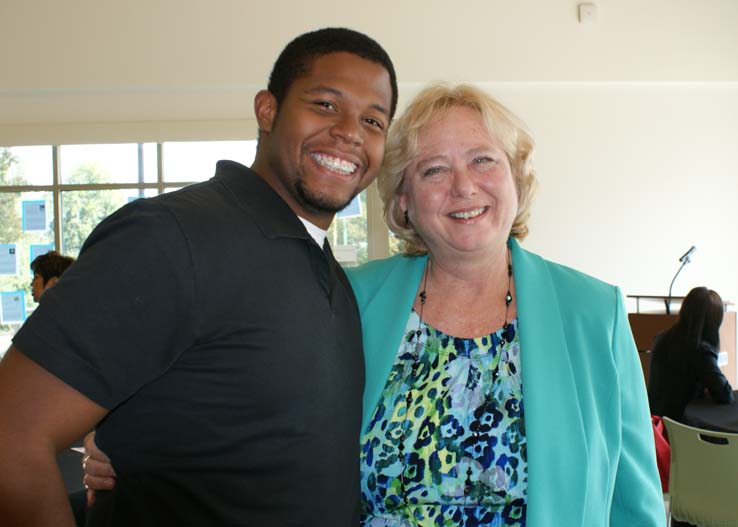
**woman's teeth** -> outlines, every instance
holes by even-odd
[[[484,212],[485,207],[481,207],[476,209],[460,212],[454,212],[449,215],[452,217],[458,219],[469,219],[477,216]]]

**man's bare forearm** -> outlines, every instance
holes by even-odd
[[[75,523],[56,459],[57,453],[90,430],[108,411],[88,399],[12,347],[0,361],[0,524],[4,527],[74,527]]]
[[[39,452],[37,447],[33,449],[26,443],[10,438],[0,438],[0,466],[4,467],[0,481],[0,523],[5,527],[74,527],[75,523],[67,495],[54,453]]]

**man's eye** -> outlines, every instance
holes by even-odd
[[[367,118],[366,117],[365,122],[380,129],[380,130],[384,130],[385,127],[383,122],[373,118]]]
[[[336,108],[335,107],[331,102],[325,101],[316,101],[315,104],[320,107],[326,109],[332,110]]]

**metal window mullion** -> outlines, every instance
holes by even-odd
[[[170,187],[168,188],[177,187],[183,187],[194,184],[199,183],[198,181],[170,181],[166,182],[165,187]]]
[[[145,184],[144,165],[144,158],[143,143],[137,143],[138,178],[138,182],[139,186],[137,186],[138,192],[138,197],[144,197],[143,189],[140,185]]]
[[[90,190],[114,190],[137,189],[141,188],[150,189],[154,189],[158,187],[158,183],[147,183],[143,184],[131,183],[97,183],[93,184],[65,184],[55,185],[42,185],[6,186],[0,186],[0,192],[30,192],[53,191],[56,189],[63,191]]]
[[[153,183],[107,183],[85,184],[34,185],[0,186],[0,193],[5,192],[35,192],[48,191],[52,192],[56,190],[65,191],[92,190],[101,190],[150,189],[159,189],[164,187],[164,183],[157,182]],[[166,183],[166,186],[177,187],[185,186],[197,183],[196,181],[172,181]]]
[[[54,211],[53,215],[54,219],[54,243],[56,250],[60,253],[62,252],[61,225],[61,201],[60,178],[60,149],[59,145],[52,145],[52,161],[53,165],[52,174],[52,198],[54,205]]]
[[[163,164],[163,143],[157,141],[157,182],[158,194],[163,194],[164,192]]]
[[[142,189],[140,188],[148,189],[157,187],[157,183],[146,183],[142,184],[134,183],[96,183],[94,184],[68,184],[60,185],[59,188],[63,191],[97,190],[111,190]]]
[[[10,186],[4,185],[6,186],[0,186],[0,192],[32,192],[49,191],[53,191],[56,187],[53,185],[20,185]]]
[[[376,181],[375,181],[366,189],[367,195],[367,255],[369,260],[384,258],[389,257],[389,232],[384,221],[382,204]]]

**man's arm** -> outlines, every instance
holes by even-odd
[[[90,430],[107,414],[107,410],[95,403],[48,372],[12,346],[0,362],[0,480],[0,517],[6,527],[75,526],[71,510],[56,459],[57,453]]]

